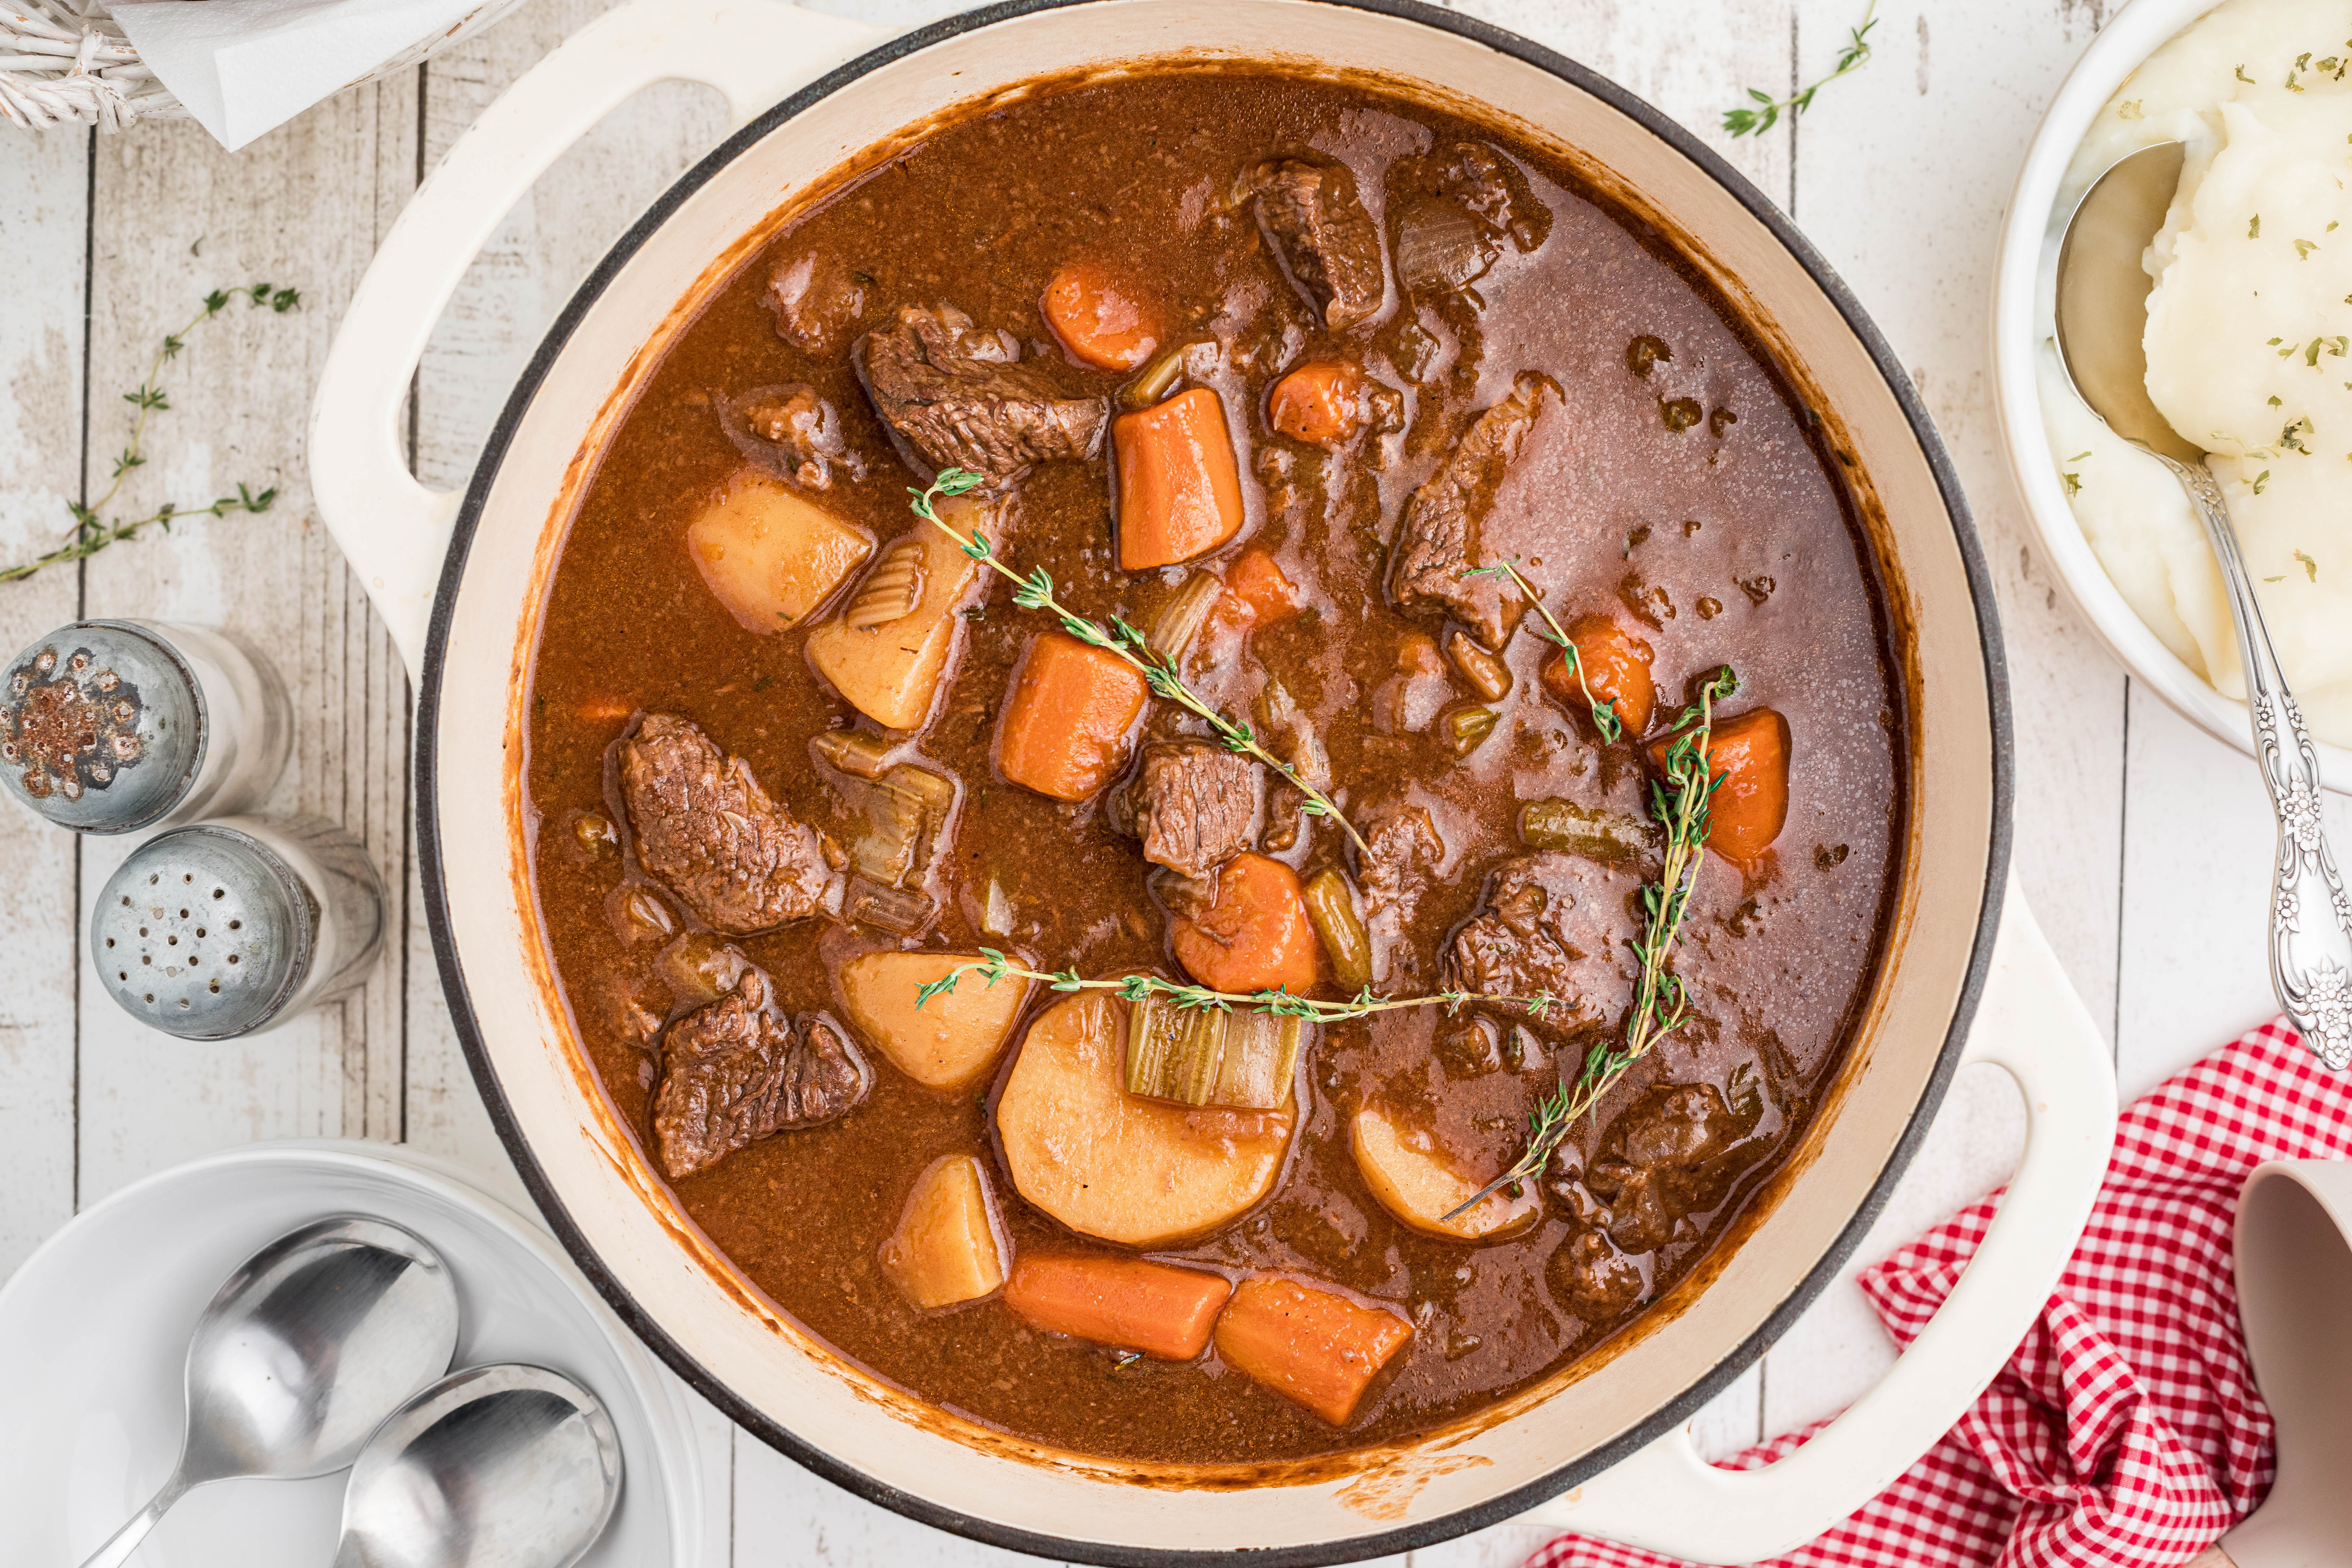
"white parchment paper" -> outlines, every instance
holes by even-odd
[[[510,8],[518,0],[114,0],[109,10],[143,61],[200,123],[228,149],[236,150],[344,87],[414,62],[446,37]]]

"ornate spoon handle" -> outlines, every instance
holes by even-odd
[[[2268,947],[2273,986],[2280,1005],[2306,1044],[2330,1069],[2342,1070],[2352,1061],[2352,906],[2324,832],[2319,807],[2319,771],[2314,745],[2277,661],[2220,488],[2206,467],[2163,458],[2181,479],[2201,520],[2231,597],[2245,676],[2258,758],[2273,806],[2278,828]]]

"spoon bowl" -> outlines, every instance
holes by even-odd
[[[2178,142],[2146,147],[2116,163],[2093,184],[2067,224],[2055,278],[2055,332],[2065,374],[2084,404],[2116,433],[2156,456],[2179,479],[2199,517],[2229,595],[2247,688],[2255,751],[2273,807],[2278,830],[2267,949],[2275,997],[2307,1047],[2335,1071],[2352,1066],[2352,907],[2321,823],[2317,796],[2322,784],[2318,755],[2271,642],[2223,497],[2200,448],[2181,437],[2153,402],[2146,385],[2147,300],[2154,283],[2141,261],[2177,193],[2186,148]]]
[[[622,1479],[621,1449],[610,1417],[594,1395],[560,1373],[512,1363],[468,1369],[446,1378],[402,1407],[372,1436],[352,1468],[336,1568],[570,1568],[603,1533],[619,1499]]]
[[[176,1470],[156,1497],[89,1559],[84,1568],[118,1568],[177,1500],[193,1487],[232,1477],[304,1479],[348,1468],[385,1417],[447,1369],[456,1349],[459,1313],[453,1276],[432,1247],[404,1227],[365,1217],[341,1216],[312,1222],[270,1243],[231,1274],[208,1304],[191,1339],[186,1365],[187,1426]]]

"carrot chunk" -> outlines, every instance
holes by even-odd
[[[1267,552],[1255,549],[1244,552],[1228,570],[1224,591],[1239,601],[1257,626],[1272,625],[1295,616],[1302,605],[1299,592]]]
[[[1132,1350],[1163,1360],[1184,1361],[1198,1356],[1208,1343],[1215,1321],[1233,1287],[1224,1277],[1204,1271],[1128,1258],[1076,1254],[1021,1256],[1004,1289],[1003,1300],[1022,1318],[1038,1329]]]
[[[1112,430],[1118,476],[1119,563],[1127,571],[1145,570],[1190,560],[1223,545],[1238,532],[1244,519],[1237,467],[1220,398],[1213,389],[1197,388],[1115,420]]]
[[[1336,1293],[1261,1275],[1242,1282],[1218,1321],[1214,1336],[1218,1352],[1227,1364],[1298,1404],[1333,1426],[1346,1426],[1372,1379],[1413,1337],[1411,1322],[1391,1310],[1363,1306]]]
[[[1786,718],[1769,708],[1752,710],[1730,719],[1717,719],[1711,724],[1707,760],[1710,775],[1723,775],[1709,805],[1708,850],[1738,863],[1752,862],[1768,848],[1786,823],[1791,741]],[[1652,744],[1649,753],[1653,767],[1663,773],[1674,737],[1667,736]]]
[[[1145,704],[1148,689],[1142,675],[1115,655],[1057,631],[1035,636],[1013,677],[997,736],[997,764],[1007,779],[1056,799],[1078,802],[1107,784],[1125,763],[1129,732]]]
[[[1556,651],[1547,660],[1540,674],[1545,689],[1574,712],[1584,712],[1584,688],[1589,688],[1593,701],[1611,705],[1626,738],[1636,739],[1646,730],[1655,709],[1655,690],[1651,668],[1652,650],[1648,642],[1625,631],[1605,613],[1580,616],[1565,628],[1582,666],[1583,688],[1563,655]]]
[[[1082,363],[1104,370],[1129,370],[1140,365],[1159,343],[1162,335],[1157,311],[1141,293],[1113,268],[1087,258],[1066,262],[1052,277],[1040,300],[1041,313],[1065,348]]]
[[[1299,440],[1328,447],[1343,444],[1361,426],[1364,416],[1364,375],[1360,366],[1350,362],[1312,362],[1297,367],[1280,379],[1269,394],[1268,418],[1276,431]]]
[[[1317,984],[1318,944],[1298,877],[1286,864],[1255,853],[1244,853],[1228,861],[1217,873],[1215,898],[1210,907],[1195,915],[1178,915],[1171,923],[1177,959],[1195,979],[1213,989],[1242,994],[1284,986],[1294,994],[1307,994]]]

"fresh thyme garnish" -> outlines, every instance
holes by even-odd
[[[1748,89],[1748,97],[1761,108],[1738,107],[1726,112],[1722,127],[1731,137],[1762,133],[1773,128],[1783,109],[1793,118],[1809,109],[1815,93],[1823,86],[1860,68],[1871,58],[1872,48],[1866,37],[1875,26],[1874,0],[1870,0],[1863,23],[1852,31],[1832,71],[1785,100],[1778,100],[1759,89]]]
[[[1569,671],[1573,674],[1591,714],[1592,720],[1604,742],[1615,742],[1622,733],[1622,725],[1615,711],[1614,700],[1598,700],[1590,689],[1578,649],[1542,601],[1542,597],[1517,570],[1516,556],[1491,566],[1465,569],[1457,574],[1464,578],[1490,575],[1507,575],[1528,600],[1544,623],[1536,634],[1559,647]]]
[[[936,995],[952,994],[964,973],[977,972],[989,986],[1007,978],[1044,982],[1055,992],[1108,991],[1131,1003],[1156,995],[1186,1009],[1228,1011],[1239,1004],[1254,1011],[1323,1023],[1339,1022],[1396,1009],[1437,1005],[1454,1009],[1469,1003],[1483,1002],[1522,1005],[1539,1017],[1556,1003],[1549,994],[1520,998],[1454,991],[1409,997],[1378,997],[1367,987],[1345,1002],[1328,1002],[1294,994],[1280,988],[1233,994],[1140,973],[1093,980],[1082,978],[1075,968],[1049,973],[1029,968],[998,950],[981,947],[982,958],[962,963],[918,990],[918,1009]]]
[[[174,521],[192,517],[264,512],[275,501],[275,487],[256,493],[239,482],[236,496],[219,498],[206,506],[183,508],[167,500],[151,514],[131,521],[102,521],[100,514],[119,491],[129,472],[146,464],[143,440],[151,415],[172,407],[157,379],[163,365],[179,355],[190,332],[225,310],[232,299],[245,296],[254,307],[266,306],[280,315],[300,302],[298,290],[262,283],[234,290],[216,290],[205,296],[201,311],[181,329],[163,337],[142,385],[121,395],[138,410],[128,443],[115,459],[110,487],[91,503],[66,502],[74,524],[64,543],[34,560],[0,570],[0,583],[22,581],[47,567],[86,559],[115,542],[135,537],[149,525],[159,525],[168,533]]]
[[[965,554],[1013,583],[1016,607],[1051,611],[1069,636],[1114,655],[1141,673],[1152,691],[1205,720],[1231,752],[1249,757],[1278,773],[1303,795],[1306,815],[1335,820],[1366,856],[1370,853],[1369,844],[1328,796],[1307,781],[1296,769],[1265,749],[1247,722],[1232,721],[1188,689],[1173,659],[1150,648],[1144,634],[1116,615],[1108,627],[1070,611],[1056,600],[1052,575],[1041,566],[1024,578],[997,558],[992,543],[975,527],[967,537],[936,514],[936,500],[964,495],[982,484],[982,476],[956,467],[940,470],[928,490],[908,487],[913,512],[956,540]]]
[[[1616,1081],[1686,1016],[1687,994],[1680,976],[1667,966],[1696,882],[1710,822],[1712,795],[1728,774],[1708,774],[1713,703],[1738,691],[1738,679],[1728,666],[1722,668],[1675,721],[1676,734],[1665,751],[1663,780],[1651,783],[1651,812],[1667,831],[1664,857],[1658,881],[1643,885],[1641,895],[1645,917],[1641,939],[1631,942],[1642,968],[1622,1043],[1592,1047],[1574,1084],[1561,1085],[1531,1113],[1528,1149],[1505,1173],[1442,1218],[1450,1222],[1499,1190],[1536,1177],[1575,1122],[1592,1110]]]

